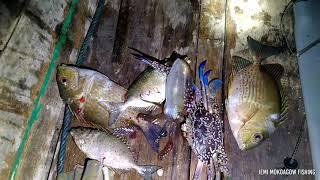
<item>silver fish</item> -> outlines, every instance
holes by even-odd
[[[133,154],[126,144],[116,137],[108,133],[94,129],[81,127],[77,128],[73,128],[70,132],[76,144],[82,152],[83,151],[90,159],[94,159],[99,161],[105,166],[113,170],[118,171],[124,171],[135,170],[142,176],[146,179],[150,179],[152,174],[158,170],[162,168],[158,166],[147,165],[141,166],[143,165],[137,165]]]
[[[150,67],[149,67],[145,70],[144,70],[128,89],[128,98],[120,108],[112,112],[112,117],[115,117],[110,119],[111,123],[118,122],[133,124],[139,126],[153,150],[157,152],[159,151],[159,140],[163,134],[161,127],[148,121],[147,121],[139,116],[141,114],[149,114],[153,115],[162,113],[162,107],[161,105],[165,99],[165,86],[166,74],[158,71]]]

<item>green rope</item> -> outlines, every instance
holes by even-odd
[[[34,100],[33,108],[31,116],[28,121],[27,126],[17,152],[16,158],[13,165],[10,176],[9,175],[9,180],[15,180],[16,178],[17,170],[21,162],[21,158],[25,147],[26,142],[29,136],[31,130],[34,124],[38,119],[39,114],[42,108],[43,108],[43,104],[40,103],[41,98],[43,97],[46,91],[53,72],[55,68],[56,64],[62,48],[66,41],[66,38],[68,30],[72,21],[75,10],[75,8],[78,2],[78,0],[73,0],[70,6],[70,8],[67,14],[62,27],[61,35],[58,42],[55,47],[51,61],[47,72],[39,94],[35,101]]]

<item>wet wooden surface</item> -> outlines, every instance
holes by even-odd
[[[158,58],[163,58],[170,55],[173,49],[182,54],[186,54],[195,62],[195,55],[199,6],[199,2],[195,0],[160,0],[142,0],[138,1],[128,0],[112,0],[107,3],[105,12],[93,41],[89,59],[86,66],[96,69],[125,87],[129,86],[138,75],[146,66],[133,58],[126,47],[132,46]],[[199,52],[198,63],[204,59],[208,59],[208,68],[215,70],[211,78],[220,77],[227,83],[230,68],[231,56],[248,47],[245,40],[248,34],[258,40],[275,45],[284,45],[279,32],[280,14],[288,1],[271,0],[273,1],[235,0],[222,1],[216,0],[202,0],[201,23],[199,38]],[[270,62],[275,62],[283,64],[286,70],[283,82],[286,91],[289,95],[290,109],[289,119],[280,126],[273,135],[260,146],[252,150],[244,152],[239,150],[229,127],[226,116],[221,117],[225,124],[225,145],[232,167],[231,172],[233,179],[301,179],[301,176],[259,176],[258,169],[272,169],[282,167],[283,158],[290,155],[296,142],[302,120],[305,118],[298,67],[296,58],[288,53],[284,53],[266,60]],[[154,174],[154,179],[192,179],[197,160],[178,130],[175,142],[177,148],[162,161],[158,160],[156,153],[152,151],[141,132],[137,137],[129,142],[138,156],[138,164],[155,164],[164,167],[164,173],[161,178]],[[299,167],[303,169],[312,169],[311,156],[306,128],[296,157],[299,162]],[[83,164],[85,156],[78,149],[70,137],[69,142],[65,170],[72,170],[75,164]],[[290,12],[284,23],[286,27],[286,33],[290,46],[294,48],[292,12]],[[116,179],[143,179],[135,171],[116,176]],[[217,93],[222,104],[225,95],[222,91]],[[206,180],[206,170],[203,170],[201,177]],[[167,139],[162,139],[161,148],[165,144]],[[304,179],[313,179],[313,176],[303,176]],[[81,125],[75,120],[73,126]]]

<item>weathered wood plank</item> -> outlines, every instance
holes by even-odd
[[[22,136],[25,131],[30,119],[33,103],[38,96],[40,98],[39,93],[45,78],[53,52],[54,45],[57,39],[57,32],[59,24],[61,24],[66,14],[67,7],[69,0],[48,1],[29,0],[25,1],[1,2],[1,9],[4,5],[12,11],[11,16],[19,15],[19,20],[15,26],[14,30],[8,29],[8,33],[11,33],[9,40],[4,48],[1,52],[0,57],[1,78],[0,79],[1,88],[0,93],[0,131],[1,135],[0,148],[1,152],[0,157],[1,166],[0,171],[1,178],[7,179],[12,169],[14,161],[17,156],[17,150],[21,142]],[[63,105],[59,95],[53,71],[51,78],[48,83],[47,90],[40,100],[43,105],[36,122],[32,126],[17,167],[16,179],[45,179],[48,175],[56,146],[61,125]],[[85,23],[79,23],[77,27],[77,36],[84,36],[84,31],[78,31],[85,28]],[[77,43],[76,39],[70,44],[71,38],[68,36],[69,47],[74,47]],[[80,1],[89,7],[91,2],[97,2],[93,0],[91,1]],[[65,48],[63,53],[62,60],[68,53],[69,49]],[[80,9],[83,11],[93,11],[85,6]],[[23,2],[23,8],[19,7]]]
[[[159,58],[163,58],[170,55],[173,49],[183,54],[194,55],[194,41],[193,34],[195,30],[194,15],[192,9],[194,8],[192,3],[188,1],[154,1],[146,0],[137,2],[133,1],[123,0],[120,9],[111,9],[107,8],[105,17],[101,20],[94,42],[90,59],[86,65],[105,73],[109,77],[125,87],[128,87],[138,75],[146,66],[142,63],[136,60],[129,53],[127,47],[130,46],[134,47]],[[142,134],[138,132],[138,137],[130,142],[137,155],[139,164],[156,164],[164,167],[164,173],[162,177],[154,176],[154,179],[171,179],[179,176],[183,179],[188,179],[189,175],[189,166],[190,152],[187,143],[180,133],[180,129],[178,128],[175,151],[167,156],[164,161],[159,161],[156,153],[152,151],[149,145]],[[75,164],[83,164],[85,159],[76,155],[80,152],[74,148],[74,143],[70,140],[68,153],[70,153],[67,161],[66,170],[72,169]],[[134,172],[117,175],[116,179],[141,179],[142,177]],[[161,143],[162,148],[168,139],[164,139]],[[121,1],[111,1],[110,4],[113,4]]]
[[[21,16],[21,11],[23,8],[23,4],[24,0],[17,0],[13,1],[5,1],[0,3],[0,13],[1,11],[0,22],[1,25],[0,30],[0,51],[2,51],[6,46],[11,37],[18,22]]]
[[[288,53],[284,53],[280,55],[268,58],[266,62],[275,62],[284,65],[285,73],[282,83],[289,96],[289,119],[280,126],[270,138],[254,149],[244,152],[239,150],[231,132],[229,125],[226,123],[226,142],[232,165],[232,173],[233,179],[282,179],[285,177],[279,176],[259,176],[258,169],[271,169],[283,167],[283,158],[291,155],[296,142],[300,126],[305,117],[298,67],[296,57]],[[249,35],[256,39],[266,43],[278,46],[284,45],[283,40],[279,33],[280,16],[285,6],[290,1],[264,0],[258,1],[236,0],[228,0],[227,27],[227,35],[226,50],[224,55],[227,62],[226,71],[230,73],[231,68],[230,64],[232,55],[235,55],[239,51],[247,48],[246,37]],[[299,163],[299,168],[308,169],[312,169],[311,155],[307,133],[307,128],[303,133],[303,138],[296,156]],[[293,14],[290,12],[284,22],[287,32],[285,33],[289,40],[289,46],[294,48],[293,25]],[[289,179],[301,179],[302,176],[290,176]],[[313,176],[303,176],[304,179],[313,179]]]
[[[201,0],[201,16],[199,37],[198,58],[198,66],[203,60],[207,60],[206,70],[212,69],[212,72],[209,79],[218,78],[222,79],[223,61],[224,50],[225,28],[225,1],[215,0]],[[193,153],[192,160],[190,170],[190,180],[193,177],[197,162],[198,161],[195,155]],[[222,113],[223,107],[221,106],[222,100],[222,91],[218,91],[216,95],[221,113]],[[201,179],[207,179],[208,166],[204,166],[201,175]],[[199,82],[198,75],[197,71],[196,81]],[[209,104],[211,107],[213,105]],[[195,57],[193,60],[195,61]],[[198,20],[195,21],[198,22]],[[220,117],[223,118],[223,116]]]

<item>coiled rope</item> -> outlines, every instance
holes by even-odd
[[[77,59],[75,64],[78,65],[82,65],[87,59],[90,42],[92,41],[94,33],[95,33],[99,20],[104,11],[104,8],[105,0],[99,0],[96,10],[86,35],[78,54]],[[69,132],[71,123],[72,115],[71,111],[68,107],[67,105],[65,106],[64,115],[62,129],[60,141],[60,147],[58,157],[58,163],[57,168],[58,174],[62,173],[63,172],[66,153],[66,149],[68,137]]]

